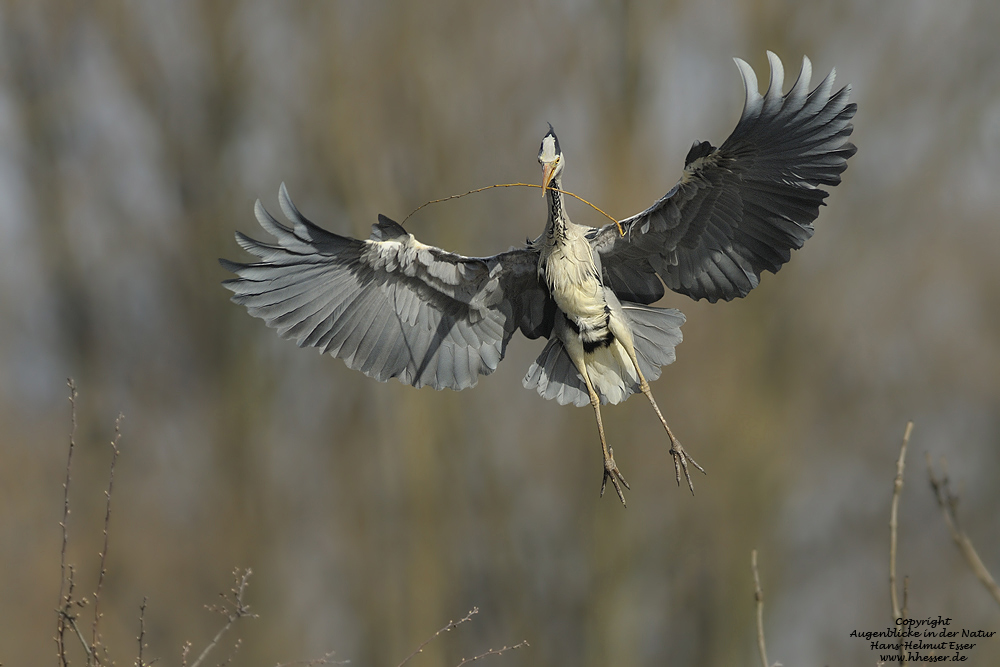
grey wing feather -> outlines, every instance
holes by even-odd
[[[658,379],[662,372],[661,367],[674,363],[676,356],[675,347],[682,342],[681,326],[685,321],[685,317],[679,310],[667,308],[656,308],[633,303],[623,302],[622,309],[630,325],[640,369],[648,382]]]
[[[813,234],[812,224],[828,193],[822,186],[835,186],[856,148],[848,141],[857,104],[849,103],[850,86],[832,94],[835,70],[810,93],[811,62],[805,57],[800,75],[787,94],[782,95],[784,69],[778,57],[768,51],[771,72],[769,88],[763,96],[758,92],[756,76],[748,64],[736,58],[746,89],[746,100],[739,122],[730,137],[717,150],[707,142],[696,142],[686,158],[684,173],[678,184],[647,210],[623,221],[624,237],[611,224],[591,234],[591,243],[601,258],[606,279],[621,299],[650,304],[664,294],[660,279],[670,290],[711,301],[743,297],[757,285],[764,269],[776,273],[789,258],[791,249],[798,248]]]
[[[555,399],[561,406],[571,403],[579,407],[587,405],[590,401],[584,380],[570,358],[560,338],[551,337],[536,360],[532,363],[522,383],[525,388],[536,388],[540,396],[548,400]]]
[[[237,232],[239,246],[260,260],[249,264],[220,260],[223,266],[239,276],[223,284],[235,294],[231,299],[301,346],[311,346],[344,360],[348,366],[382,382],[393,376],[410,385],[462,389],[475,385],[479,376],[493,372],[504,355],[508,340],[520,325],[530,335],[548,335],[543,319],[547,295],[536,279],[537,253],[525,248],[486,258],[463,257],[418,242],[398,224],[381,215],[368,241],[336,235],[310,222],[295,208],[283,183],[279,192],[279,203],[292,228],[280,223],[257,202],[255,213],[262,228],[277,239],[275,244],[263,243]]]

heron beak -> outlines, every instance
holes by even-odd
[[[543,163],[543,174],[542,193],[543,199],[553,177],[557,162]]]

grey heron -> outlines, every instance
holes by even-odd
[[[678,486],[683,472],[693,494],[688,464],[698,467],[669,428],[648,386],[674,358],[684,317],[678,310],[651,306],[669,289],[696,299],[729,300],[749,294],[765,270],[775,273],[810,236],[828,187],[837,185],[855,148],[849,141],[856,104],[849,102],[850,86],[833,93],[835,70],[810,92],[811,62],[805,57],[797,82],[783,95],[784,70],[779,58],[769,51],[770,83],[762,96],[752,67],[735,58],[745,86],[745,105],[735,129],[719,148],[697,140],[688,152],[679,182],[649,208],[618,223],[595,229],[571,223],[564,206],[561,181],[566,162],[551,124],[538,153],[548,214],[543,234],[523,246],[489,257],[466,257],[423,244],[394,221],[380,214],[367,241],[334,234],[309,221],[295,207],[282,183],[278,203],[292,227],[277,222],[257,200],[255,211],[260,226],[278,240],[267,244],[236,232],[237,243],[259,261],[249,264],[219,260],[238,277],[225,282],[235,301],[287,338],[342,359],[346,365],[382,382],[392,377],[416,387],[466,389],[496,369],[517,329],[529,339],[549,339],[522,382],[546,399],[594,408],[603,455],[602,496],[609,478],[624,505],[627,485],[604,435],[600,404],[617,404],[640,390],[649,401],[668,436]]]

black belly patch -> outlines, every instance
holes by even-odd
[[[608,330],[606,328],[603,336],[595,340],[590,340],[582,337],[583,346],[585,353],[591,353],[598,349],[609,346],[614,340],[614,335]]]
[[[582,329],[576,321],[572,318],[567,316],[565,320],[572,331],[580,336],[585,353],[591,353],[598,349],[608,347],[614,340],[614,336],[609,327],[609,310],[606,309],[606,315],[604,324],[601,328]]]

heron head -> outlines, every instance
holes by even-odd
[[[538,160],[543,168],[543,180],[542,187],[544,195],[551,182],[561,173],[564,167],[565,161],[560,148],[558,139],[550,123],[549,130],[542,140],[538,156]]]

